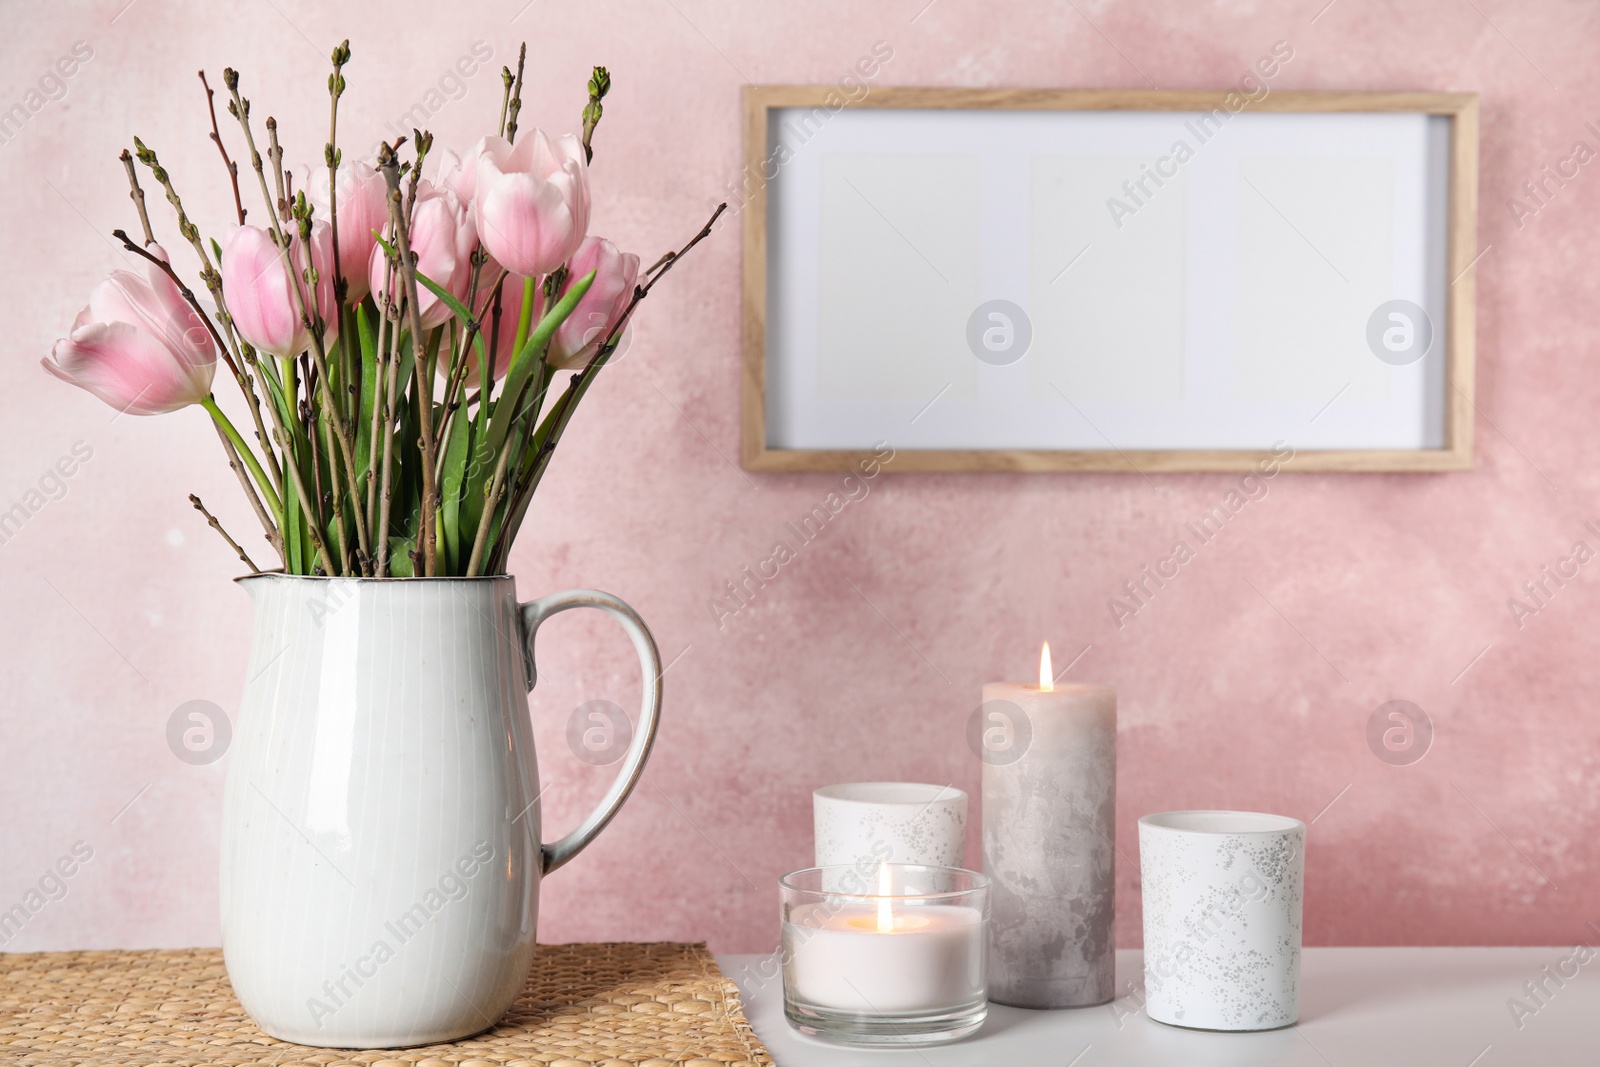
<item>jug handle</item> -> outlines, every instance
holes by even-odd
[[[544,873],[550,874],[575,856],[607,826],[636,785],[654,741],[662,699],[661,664],[654,638],[638,613],[619,598],[598,590],[578,589],[555,594],[519,605],[523,633],[529,691],[533,689],[536,679],[534,640],[538,625],[553,615],[572,608],[587,607],[604,611],[620,623],[632,641],[643,671],[643,691],[640,718],[619,774],[599,804],[577,828],[553,843],[541,845]]]

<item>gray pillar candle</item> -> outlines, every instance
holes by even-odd
[[[1097,685],[1032,686],[989,682],[983,689],[982,833],[985,871],[992,880],[988,995],[993,1002],[1028,1008],[1062,1008],[1108,1003],[1114,996],[1114,885],[1116,697],[1113,687]],[[1041,668],[1041,682],[1049,683],[1048,667]]]

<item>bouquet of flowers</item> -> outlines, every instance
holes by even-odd
[[[248,224],[239,168],[218,128],[214,92],[201,71],[214,141],[230,178],[236,219],[217,242],[189,219],[173,179],[143,140],[121,155],[144,234],[142,246],[117,229],[122,246],[146,260],[146,278],[118,270],[98,287],[44,368],[125,412],[150,416],[198,404],[210,415],[232,468],[286,574],[358,577],[467,576],[501,573],[528,506],[577,405],[619,343],[635,307],[678,259],[710,233],[723,205],[688,243],[642,272],[638,257],[589,232],[592,141],[611,81],[605,67],[593,69],[579,135],[518,134],[526,45],[513,72],[505,67],[498,134],[481,138],[464,156],[444,149],[431,181],[421,176],[433,139],[425,130],[380,147],[375,160],[344,163],[338,144],[338,107],[351,54],[347,40],[332,52],[329,132],[322,165],[306,171],[297,188],[272,117],[265,119],[265,159],[236,70],[223,71],[228,104],[265,207],[265,226]],[[135,160],[164,192],[212,303],[203,306],[155,238]],[[211,389],[219,355],[241,391],[250,419],[247,438],[217,404]],[[195,495],[189,499],[254,572],[256,564]],[[573,371],[560,395],[547,404],[556,376]]]

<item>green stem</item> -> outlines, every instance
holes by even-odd
[[[521,352],[531,331],[537,293],[536,278],[531,276],[524,279],[523,301],[520,312],[518,326],[511,352],[513,355]]]
[[[282,504],[270,480],[260,465],[253,451],[211,396],[207,396],[200,403],[224,432],[246,465],[268,504],[280,528],[283,524]]]

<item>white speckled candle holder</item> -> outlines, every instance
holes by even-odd
[[[829,786],[814,790],[815,865],[820,866],[890,863],[965,868],[965,846],[967,794],[956,787],[914,783],[868,782]]]
[[[1298,1020],[1298,986],[1301,950],[1305,824],[1290,817],[1246,812],[1192,811],[1147,815],[1139,820],[1140,860],[1142,877],[1146,1012],[1152,1020],[1186,1028],[1222,1031],[1259,1031],[1289,1026]]]

